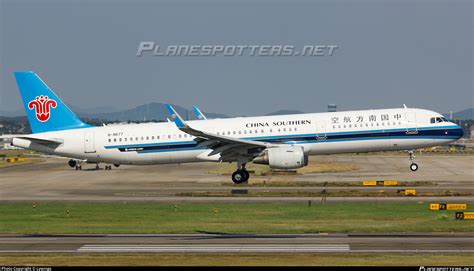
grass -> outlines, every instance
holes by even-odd
[[[313,160],[305,167],[296,170],[296,174],[321,173],[331,173],[344,172],[358,170],[359,168],[358,166],[351,164],[342,163],[324,162],[315,161]],[[261,165],[252,163],[248,163],[246,167],[247,170],[252,171],[254,175],[261,176],[276,174],[284,174],[284,171],[272,171],[268,165]],[[236,163],[221,163],[216,168],[208,171],[209,174],[230,175],[235,171],[236,167]]]
[[[0,168],[5,168],[15,166],[25,165],[29,164],[33,164],[43,162],[46,160],[39,158],[26,158],[25,160],[16,162],[10,163],[5,160],[0,160]]]
[[[308,233],[333,232],[473,232],[474,221],[464,220],[454,220],[454,211],[428,211],[428,203],[334,203],[321,205],[314,202],[310,208],[306,203],[263,203],[241,204],[211,203],[191,203],[171,204],[147,202],[119,203],[65,203],[54,202],[37,204],[19,203],[1,203],[0,208],[0,233],[15,233],[19,234],[48,233],[193,233],[202,231],[207,232],[240,233]]]
[[[135,254],[71,254],[11,255],[0,255],[0,265],[15,266],[31,265],[64,266],[82,266],[87,265],[110,266],[253,266],[257,265],[290,266],[358,266],[362,265],[377,266],[397,265],[412,266],[472,266],[474,262],[474,253],[421,253],[409,254],[405,253],[389,254],[346,253],[330,254],[254,254],[250,255],[245,254]]]
[[[0,159],[0,168],[4,168],[14,166],[38,163],[46,160],[41,158],[35,157],[26,157],[32,155],[34,152],[26,150],[1,150],[0,153],[1,158]],[[5,158],[18,157],[24,157],[26,156],[25,160],[23,161],[19,161],[11,163],[7,162]]]

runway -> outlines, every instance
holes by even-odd
[[[452,233],[438,234],[434,233],[406,234],[339,234],[335,233],[327,234],[222,234],[135,234],[47,235],[0,235],[0,253],[113,253],[262,253],[409,253],[413,252],[446,253],[463,253],[474,252],[474,233]]]
[[[411,172],[408,168],[407,158],[403,155],[391,154],[375,154],[365,155],[347,154],[314,157],[314,162],[345,163],[356,165],[360,169],[355,171],[334,173],[314,173],[291,176],[253,176],[252,180],[264,181],[269,185],[265,187],[257,187],[233,186],[229,176],[212,174],[207,173],[220,165],[213,163],[202,163],[174,165],[136,166],[121,166],[110,171],[102,170],[92,170],[95,165],[84,165],[84,171],[76,171],[66,166],[67,159],[49,158],[44,163],[0,168],[0,201],[6,202],[19,201],[57,201],[92,202],[136,201],[171,202],[288,202],[319,201],[318,193],[323,189],[322,184],[328,182],[334,184],[325,188],[328,193],[340,192],[349,193],[343,196],[329,196],[326,202],[412,202],[425,201],[448,202],[474,202],[474,187],[472,187],[474,155],[424,155],[417,158],[420,169],[416,172]],[[403,182],[406,186],[388,187],[354,187],[349,184],[361,183],[365,179],[380,180],[396,180]],[[217,192],[231,194],[234,189],[247,189],[247,195],[216,196],[183,196],[183,193],[193,193],[200,192],[213,193]],[[399,189],[415,189],[426,196],[408,197],[394,196]],[[314,183],[313,186],[296,186],[278,187],[270,185],[276,182],[299,182]],[[356,190],[362,193],[372,193],[367,196],[351,196],[351,190]],[[450,192],[463,194],[458,196],[440,196],[435,193]],[[273,196],[259,195],[251,196],[250,194],[273,192]],[[380,196],[376,193],[382,190],[392,194]],[[426,184],[410,186],[419,182]],[[336,186],[337,182],[346,185]]]

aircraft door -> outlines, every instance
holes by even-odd
[[[319,121],[317,122],[316,123],[316,136],[317,140],[326,140],[327,136],[326,135],[326,128],[325,121]]]
[[[96,152],[95,147],[95,141],[94,132],[85,132],[84,137],[84,152],[87,153],[94,153]]]
[[[418,133],[416,119],[416,114],[413,112],[407,112],[406,114],[405,112],[406,120],[406,133],[409,134],[414,134]]]

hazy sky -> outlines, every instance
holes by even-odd
[[[1,1],[1,67],[0,110],[16,110],[21,108],[20,96],[12,73],[19,70],[35,70],[65,102],[83,108],[110,106],[123,109],[150,102],[169,102],[187,107],[197,104],[205,111],[234,115],[257,115],[281,109],[297,109],[307,112],[325,111],[328,103],[336,103],[340,109],[359,109],[397,107],[405,103],[409,106],[431,109],[442,112],[457,111],[473,106],[473,5],[470,1],[203,1]],[[248,56],[232,57],[155,57],[148,55],[136,57],[139,41],[155,41],[161,45],[226,44],[278,44],[299,46],[325,44],[339,45],[333,56],[255,57]]]

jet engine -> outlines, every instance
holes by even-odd
[[[263,153],[263,154],[255,158],[253,161],[255,164],[265,164],[269,166],[274,169],[295,169],[303,167],[308,165],[308,157],[309,156],[305,155],[303,147],[299,146],[280,146],[282,147],[267,148]]]

